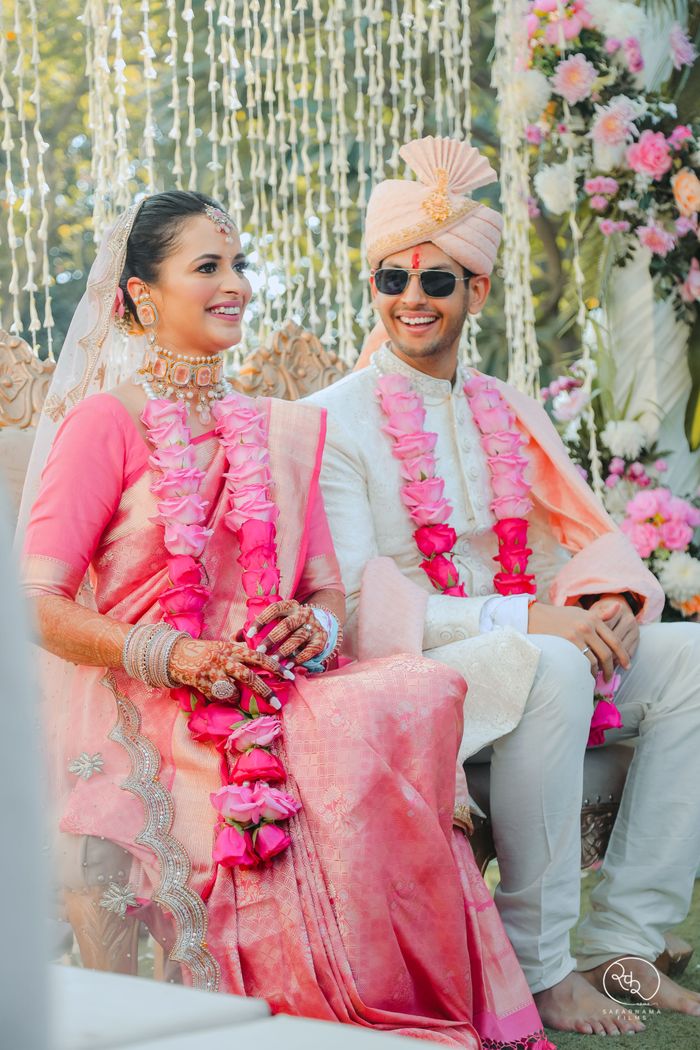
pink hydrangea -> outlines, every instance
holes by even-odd
[[[638,227],[636,231],[640,243],[654,254],[664,258],[675,247],[676,241],[674,236],[666,230],[654,220],[650,220],[648,225]]]
[[[678,150],[682,145],[686,141],[693,138],[693,133],[691,128],[687,125],[677,125],[668,137],[668,141],[672,149]]]
[[[685,66],[689,66],[693,64],[697,56],[697,52],[693,44],[688,37],[686,32],[678,23],[674,23],[670,31],[669,38],[669,43],[672,61],[675,69],[679,69]]]
[[[642,71],[644,67],[644,62],[638,38],[632,37],[628,37],[623,43],[624,50],[628,68],[631,73],[636,74]]]
[[[698,217],[697,212],[690,216],[679,216],[675,222],[676,232],[680,238],[690,233],[698,233]]]
[[[589,195],[603,194],[608,195],[613,195],[618,191],[619,185],[615,178],[604,176],[597,176],[584,181],[584,191]]]
[[[646,129],[641,135],[638,141],[629,146],[626,153],[627,163],[632,170],[656,180],[660,179],[670,170],[672,163],[669,144],[663,133]]]
[[[555,93],[561,95],[571,106],[589,97],[590,97],[592,86],[598,75],[595,66],[580,53],[577,53],[557,64],[551,82],[552,88]]]

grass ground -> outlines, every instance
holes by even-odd
[[[700,1050],[700,1019],[667,1013],[663,1014],[637,1008],[646,1026],[645,1031],[632,1037],[635,1050]],[[688,918],[674,931],[696,947],[696,951],[679,983],[700,993],[700,879],[695,884],[693,903]],[[609,1046],[611,1037],[583,1035],[548,1030],[548,1036],[560,1050],[592,1050],[602,1045]],[[587,872],[582,876],[582,916],[588,909],[588,899],[598,879],[597,873]],[[492,889],[497,879],[497,872],[490,868],[486,878]]]

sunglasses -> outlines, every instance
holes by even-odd
[[[430,298],[442,298],[450,296],[454,292],[457,281],[469,281],[473,274],[463,277],[458,277],[449,271],[434,269],[426,269],[422,270],[398,268],[381,268],[371,273],[378,293],[393,296],[401,294],[406,288],[411,276],[418,275],[423,292]]]

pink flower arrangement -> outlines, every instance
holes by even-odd
[[[610,236],[616,233],[624,233],[629,232],[631,225],[627,220],[613,220],[604,218],[598,220],[598,227],[601,233],[605,236]]]
[[[589,97],[594,83],[598,75],[595,66],[585,58],[583,54],[577,52],[570,57],[559,62],[555,68],[553,76],[550,81],[553,92],[562,96],[571,106]]]
[[[625,517],[620,527],[626,534],[642,558],[649,558],[656,550],[685,551],[693,538],[694,531],[700,524],[700,511],[687,501],[673,496],[669,489],[661,487],[654,489],[646,489],[636,494],[627,504]]]
[[[669,143],[662,132],[657,132],[647,129],[640,135],[639,140],[628,147],[626,154],[627,163],[632,170],[656,180],[662,178],[670,169],[672,165],[672,160]]]
[[[668,137],[668,142],[672,149],[676,150],[680,149],[685,142],[693,138],[693,133],[691,128],[687,125],[677,125]]]
[[[644,62],[639,41],[636,37],[629,37],[623,41],[623,47],[628,68],[631,73],[636,74],[640,73],[644,67]]]
[[[690,40],[686,32],[678,23],[674,23],[671,29],[669,37],[669,43],[672,61],[674,68],[678,70],[684,66],[688,66],[692,65],[697,57],[697,52],[694,45]]]
[[[654,254],[659,256],[664,257],[675,247],[675,237],[654,220],[650,220],[647,225],[637,227],[636,233],[640,243]]]
[[[594,194],[590,199],[589,203],[592,210],[600,212],[604,211],[609,207],[609,202],[607,198],[600,194]]]

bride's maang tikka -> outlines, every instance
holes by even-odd
[[[227,242],[231,243],[233,239],[232,234],[236,232],[236,228],[235,224],[229,215],[220,208],[209,205],[205,205],[204,211],[208,218],[225,237]]]

